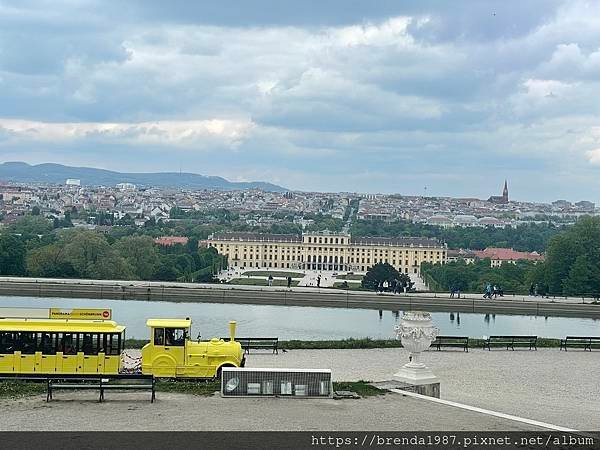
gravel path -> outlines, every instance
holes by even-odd
[[[150,404],[147,393],[107,393],[106,403],[98,404],[96,394],[88,392],[61,392],[53,402],[47,404],[42,396],[14,401],[0,401],[0,408],[4,413],[0,422],[0,430],[75,431],[99,430],[122,431],[159,431],[224,430],[257,431],[282,430],[293,431],[328,430],[334,431],[369,430],[397,431],[414,430],[436,430],[440,431],[479,430],[536,430],[536,427],[509,420],[493,417],[391,393],[386,395],[357,400],[251,398],[237,399],[224,399],[218,396],[210,397],[198,397],[184,394],[158,393],[156,403]]]
[[[441,398],[531,419],[583,430],[600,429],[600,352],[585,352],[578,350],[566,352],[553,348],[535,351],[523,350],[510,351],[500,350],[487,351],[474,349],[467,353],[457,350],[429,351],[424,354],[423,359],[439,378],[441,383]],[[334,380],[345,381],[365,380],[370,381],[390,380],[395,371],[407,361],[407,352],[402,348],[389,349],[325,350],[293,350],[274,356],[269,354],[252,353],[247,360],[247,367],[332,368]]]

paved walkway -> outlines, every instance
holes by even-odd
[[[534,426],[392,393],[381,396],[355,400],[263,398],[224,399],[219,396],[204,397],[158,392],[156,403],[150,404],[147,393],[107,393],[105,403],[97,403],[97,393],[85,392],[60,391],[53,402],[46,403],[43,396],[17,400],[0,401],[0,408],[4,412],[0,424],[1,431],[108,431],[216,431],[220,430],[261,431],[280,430],[291,431],[327,430],[334,431],[371,430],[383,431],[416,430],[455,431],[465,430],[480,431],[540,430]]]
[[[240,285],[197,283],[163,282],[108,280],[70,279],[37,278],[25,277],[0,277],[0,281],[16,282],[64,284],[86,285],[122,286],[131,287],[166,287],[197,289],[223,289],[257,291],[280,291],[288,288],[280,286],[262,286]],[[576,297],[547,297],[523,295],[507,295],[498,299],[529,302],[548,303],[552,302],[561,303],[590,303],[595,299]],[[328,288],[320,291],[322,293],[343,293],[349,295],[377,295],[370,292]],[[397,294],[415,297],[442,298],[450,298],[450,293],[439,293],[417,292],[408,294]],[[315,293],[315,287],[292,287],[292,291]],[[482,294],[461,294],[462,299],[482,299]],[[392,297],[393,293],[385,293],[382,295]]]
[[[473,349],[466,353],[459,350],[429,351],[424,354],[423,360],[441,380],[441,398],[553,424],[583,430],[600,430],[600,402],[597,395],[600,391],[600,351],[586,352],[575,350],[566,352],[552,348],[535,351],[523,350],[510,351],[500,350],[489,351]],[[407,361],[407,352],[401,348],[387,349],[323,350],[293,350],[274,356],[263,353],[250,353],[247,362],[248,367],[324,368],[332,369],[334,380],[353,381],[361,380],[374,381],[390,380],[394,372]]]

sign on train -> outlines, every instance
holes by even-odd
[[[110,320],[112,317],[112,311],[109,309],[84,309],[80,308],[76,309],[51,308],[49,318],[54,319],[83,319],[106,320]]]

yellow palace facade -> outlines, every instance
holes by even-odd
[[[376,263],[387,262],[403,273],[419,274],[421,262],[427,262],[443,264],[447,262],[447,245],[436,239],[407,237],[392,238],[378,237],[366,237],[354,238],[349,234],[343,233],[321,232],[305,233],[301,235],[249,233],[244,232],[214,233],[200,244],[215,248],[220,254],[227,255],[230,267],[243,269],[260,268],[336,271],[343,272],[365,272]]]

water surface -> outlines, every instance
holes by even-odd
[[[128,300],[106,300],[26,297],[0,297],[0,307],[73,308],[111,308],[113,313],[113,319],[127,327],[127,338],[147,339],[148,333],[145,323],[147,318],[191,318],[193,322],[193,338],[200,332],[203,338],[228,335],[228,320],[238,321],[238,336],[274,336],[283,340],[296,339],[318,340],[368,337],[375,338],[394,338],[393,328],[401,319],[402,311],[381,311],[366,309],[350,309],[288,306],[220,304],[214,303],[182,303]],[[462,313],[432,312],[434,324],[440,329],[441,334],[477,337],[496,335],[528,334],[551,338],[563,338],[567,335],[600,335],[600,320],[584,318],[569,318]]]

